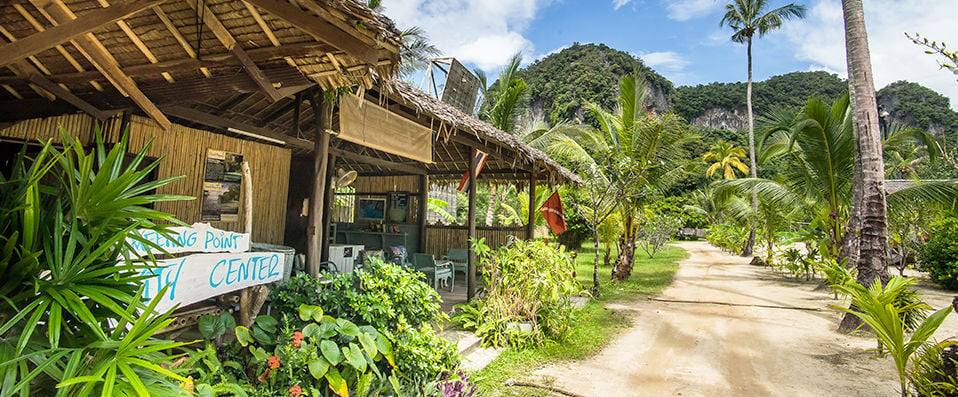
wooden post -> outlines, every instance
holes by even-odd
[[[420,235],[419,242],[419,246],[417,252],[427,252],[425,249],[427,244],[426,237],[426,232],[428,209],[427,201],[428,199],[429,179],[427,175],[423,175],[418,179],[420,179],[419,226]]]
[[[323,209],[332,209],[332,202],[335,193],[331,182],[334,177],[334,170],[336,166],[337,158],[336,154],[330,154],[328,158],[328,163],[326,175],[326,183],[327,189],[324,196],[324,200]],[[329,250],[330,240],[336,236],[324,236],[330,229],[332,215],[331,210],[323,211],[323,221],[322,221],[324,237],[322,240],[320,256],[321,263],[329,260]]]
[[[527,240],[534,240],[536,200],[536,176],[534,168],[530,173],[529,178],[529,186],[528,190],[529,198],[527,231]]]
[[[467,241],[476,237],[476,200],[477,180],[476,169],[477,171],[476,157],[479,151],[473,147],[469,161],[468,208],[468,215],[467,219],[468,229]],[[467,285],[467,301],[471,301],[475,297],[476,291],[476,280],[477,268],[476,270],[477,259],[474,250],[469,246],[469,251],[467,267],[468,268]]]
[[[244,161],[241,166],[242,178],[242,185],[244,197],[244,232],[250,234],[252,242],[252,188],[250,167],[248,161]],[[240,291],[240,321],[241,325],[246,326],[251,323],[251,288],[245,288]]]
[[[309,225],[307,229],[307,268],[310,275],[314,277],[318,276],[321,259],[322,240],[326,234],[322,229],[322,222],[324,210],[324,199],[327,186],[326,178],[330,135],[325,131],[329,121],[329,106],[324,101],[323,91],[317,89],[310,100],[311,106],[314,113],[316,122],[313,177],[313,185],[309,201],[310,208],[309,215]]]

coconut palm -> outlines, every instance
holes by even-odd
[[[760,38],[768,32],[780,28],[784,20],[794,18],[804,18],[806,9],[804,5],[789,4],[766,12],[769,5],[767,0],[734,0],[725,6],[726,12],[719,25],[727,25],[733,29],[732,42],[747,44],[747,70],[748,74],[747,91],[747,107],[749,132],[749,153],[752,178],[757,178],[757,171],[754,132],[754,120],[752,106],[752,39],[757,34]],[[749,238],[741,256],[750,256],[755,236],[755,220],[753,220]],[[758,205],[757,196],[753,193],[752,198],[753,211],[757,213]]]
[[[486,103],[480,114],[480,119],[488,122],[497,128],[508,133],[515,133],[517,120],[525,100],[528,95],[528,86],[525,81],[518,77],[518,70],[522,62],[522,53],[516,53],[510,60],[509,64],[501,70],[498,80],[488,89],[483,88],[483,92]],[[498,186],[492,183],[489,188],[489,198],[486,216],[486,224],[491,225],[503,195],[497,194]],[[485,88],[485,75],[480,73],[480,80]]]
[[[887,280],[887,252],[888,242],[887,211],[884,184],[884,166],[875,91],[862,4],[862,0],[843,0],[842,4],[845,32],[850,98],[855,137],[858,144],[857,156],[859,164],[855,177],[854,218],[850,225],[852,240],[858,243],[852,245],[850,259],[858,270],[857,282],[862,285],[871,285],[877,280]],[[861,321],[856,317],[847,313],[840,327],[841,331],[852,332]]]
[[[404,78],[410,76],[416,72],[424,69],[432,58],[440,55],[441,51],[430,42],[424,30],[418,26],[412,26],[400,32],[400,38],[402,45],[400,53],[401,62],[400,69],[400,73]]]
[[[721,171],[721,176],[727,179],[735,179],[737,170],[744,174],[748,174],[750,168],[740,160],[745,157],[746,153],[744,148],[735,146],[728,142],[724,141],[720,141],[711,145],[710,151],[703,155],[703,161],[710,165],[706,171],[706,177],[712,177],[716,172]]]
[[[608,111],[595,104],[588,104],[586,108],[598,122],[599,128],[584,128],[555,136],[548,149],[553,154],[573,164],[574,169],[590,170],[589,178],[604,178],[614,185],[619,198],[619,213],[621,217],[621,231],[618,254],[613,271],[613,280],[624,281],[631,273],[635,246],[636,220],[642,207],[652,195],[672,185],[686,169],[688,164],[685,147],[695,136],[680,118],[671,114],[656,116],[645,108],[646,82],[635,77],[639,74],[635,73],[621,77],[616,109]]]

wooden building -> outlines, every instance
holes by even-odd
[[[385,196],[392,192],[407,192],[408,217],[391,225],[406,232],[413,250],[441,254],[450,247],[465,247],[467,236],[487,237],[493,244],[504,243],[508,235],[526,239],[532,233],[527,227],[490,229],[476,227],[474,211],[465,226],[438,226],[425,223],[425,197],[429,183],[457,180],[475,164],[472,160],[480,151],[489,155],[478,182],[509,182],[531,187],[541,184],[579,183],[579,179],[543,154],[508,135],[393,78],[399,66],[400,36],[393,23],[356,0],[21,0],[0,4],[0,158],[8,158],[22,143],[57,137],[59,127],[84,142],[91,142],[98,126],[108,143],[117,141],[127,130],[134,150],[153,140],[149,155],[165,159],[155,178],[185,175],[162,192],[201,197],[204,193],[204,168],[211,151],[241,155],[250,165],[253,183],[253,230],[245,231],[237,218],[213,221],[213,227],[240,232],[251,232],[253,241],[289,245],[308,253],[313,272],[330,239],[331,180],[337,170],[354,170],[361,174],[355,185],[358,195]],[[187,223],[203,220],[202,200],[156,204]],[[343,225],[336,232],[363,228]],[[474,210],[475,187],[470,196]]]

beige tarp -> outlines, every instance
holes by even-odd
[[[365,146],[426,163],[432,163],[432,134],[430,129],[410,120],[398,115],[389,113],[385,108],[369,102],[362,103],[360,107],[360,100],[353,96],[342,96],[340,104],[340,130],[339,138]]]

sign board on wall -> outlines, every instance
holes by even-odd
[[[238,221],[240,190],[240,183],[242,179],[241,168],[243,161],[243,155],[228,153],[224,151],[209,149],[207,155],[203,191],[201,221],[219,221],[234,222]]]

